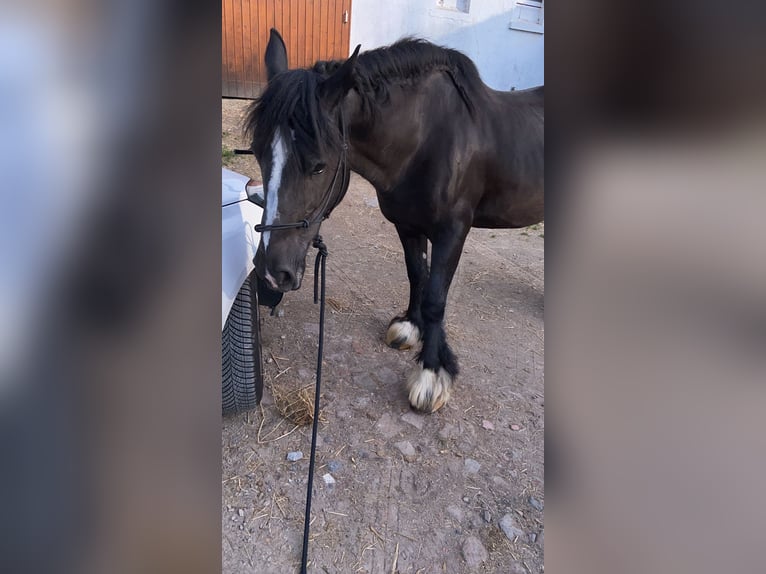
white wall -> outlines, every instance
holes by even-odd
[[[413,35],[460,50],[473,59],[477,66],[485,83],[498,90],[522,89],[544,84],[544,34],[508,29],[515,0],[471,0],[469,14],[440,8],[438,0],[353,0],[351,17],[350,50],[361,44],[363,51],[389,44],[406,35]]]

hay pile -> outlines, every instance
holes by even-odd
[[[315,403],[314,402],[314,385],[308,385],[297,388],[290,388],[289,385],[281,385],[272,383],[271,388],[271,392],[278,412],[285,418],[299,426],[309,425],[313,423]],[[323,413],[320,408],[319,420],[324,423],[326,420]]]

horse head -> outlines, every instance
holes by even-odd
[[[272,28],[265,54],[268,82],[263,92],[250,109],[246,122],[246,130],[251,142],[251,148],[259,164],[264,183],[265,208],[261,227],[261,241],[255,256],[255,272],[274,289],[283,292],[299,288],[304,274],[306,253],[322,222],[343,197],[348,186],[349,167],[346,158],[347,141],[340,103],[354,84],[354,70],[359,48],[331,73],[321,73],[317,68],[289,70],[285,44],[277,31]]]

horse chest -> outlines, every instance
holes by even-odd
[[[376,190],[380,209],[386,219],[395,224],[400,225],[405,225],[413,227],[420,227],[430,222],[430,211],[428,208],[429,203],[427,198],[422,197],[416,192],[409,192],[400,188],[391,190]]]

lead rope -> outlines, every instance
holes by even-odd
[[[325,297],[326,259],[328,252],[321,236],[317,235],[313,241],[313,245],[318,251],[315,261],[314,280],[314,303],[320,305],[319,333],[314,408],[311,447],[309,462],[309,470],[304,521],[304,527],[301,566],[300,574],[307,574],[308,556],[308,551],[314,471],[315,467],[316,443],[319,415],[319,407],[321,384],[324,331]],[[321,268],[321,286],[320,283],[320,266]]]

